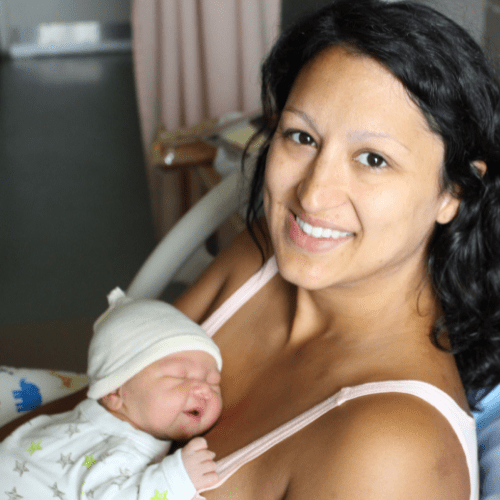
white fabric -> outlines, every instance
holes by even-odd
[[[90,344],[88,358],[88,375],[91,381],[88,393],[89,398],[98,399],[115,390],[147,366],[166,356],[183,351],[204,351],[214,357],[220,370],[222,366],[222,360],[219,349],[202,328],[174,307],[164,302],[156,300],[130,299],[118,287],[109,294],[110,307],[94,324],[94,334]]]
[[[173,455],[163,458],[170,446],[170,442],[159,440],[144,432],[135,429],[129,424],[114,417],[95,401],[86,399],[70,412],[51,416],[39,416],[19,428],[0,444],[0,492],[11,500],[47,499],[57,497],[63,500],[89,499],[110,500],[146,500],[167,498],[171,500],[190,500],[197,493],[183,465],[179,450]],[[31,453],[29,449],[41,448]],[[86,460],[89,466],[84,465]]]
[[[5,366],[0,366],[0,427],[22,415],[40,406],[69,395],[74,392],[80,390],[88,384],[88,377],[84,374],[78,374],[71,372],[40,369],[17,368]]]

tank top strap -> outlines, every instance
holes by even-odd
[[[463,411],[451,397],[438,388],[425,382],[413,380],[402,380],[400,381],[388,381],[368,383],[357,386],[344,388],[328,399],[239,450],[218,461],[216,465],[216,470],[219,475],[219,482],[210,487],[200,490],[196,495],[195,499],[206,500],[200,493],[218,488],[238,470],[243,466],[253,460],[284,440],[302,429],[332,409],[350,400],[367,395],[395,392],[413,395],[425,400],[443,414],[454,430],[464,450],[466,456],[471,484],[471,499],[477,499],[479,488],[477,479],[478,475],[477,449],[474,418]]]
[[[275,256],[273,255],[266,263],[237,290],[211,315],[200,325],[211,338],[227,320],[254,295],[272,279],[278,272]]]
[[[219,475],[219,482],[208,488],[199,491],[201,492],[211,490],[219,487],[240,468],[247,463],[253,460],[284,440],[302,429],[332,409],[340,405],[347,400],[345,396],[347,389],[342,390],[304,413],[294,418],[276,429],[237,451],[223,458],[216,463],[216,471]],[[196,498],[204,499],[199,494]]]

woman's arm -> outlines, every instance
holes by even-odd
[[[453,429],[443,415],[426,403],[412,396],[404,395],[385,394],[365,397],[344,403],[341,415],[333,416],[334,420],[315,427],[316,436],[308,436],[308,443],[298,455],[285,500],[301,500],[305,498],[349,500],[353,499],[378,500],[469,500],[470,494],[468,467],[463,449]]]
[[[189,289],[173,303],[176,307],[194,321],[200,323],[219,305],[260,268],[263,263],[259,249],[247,230],[239,234],[230,246],[221,252],[207,269]],[[256,233],[263,248],[265,249],[265,240],[257,228]],[[269,251],[265,255],[265,259],[270,258]]]

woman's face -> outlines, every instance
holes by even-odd
[[[431,131],[421,111],[411,100],[401,83],[387,70],[372,58],[352,54],[340,47],[333,47],[323,51],[301,71],[293,86],[268,153],[264,189],[264,207],[280,271],[285,279],[309,290],[363,283],[394,275],[403,269],[416,270],[422,275],[427,243],[436,222],[447,223],[455,216],[459,202],[446,192],[440,193],[439,180],[444,157],[444,145],[442,139]]]

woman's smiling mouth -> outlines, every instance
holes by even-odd
[[[353,233],[347,232],[342,232],[333,229],[314,226],[304,221],[297,216],[296,217],[296,221],[299,226],[305,234],[314,238],[331,238],[336,239],[353,235]]]
[[[348,241],[354,236],[354,233],[346,232],[342,232],[334,229],[317,226],[313,226],[293,214],[289,214],[287,219],[288,223],[288,235],[292,242],[298,247],[308,252],[315,253],[327,252]]]

